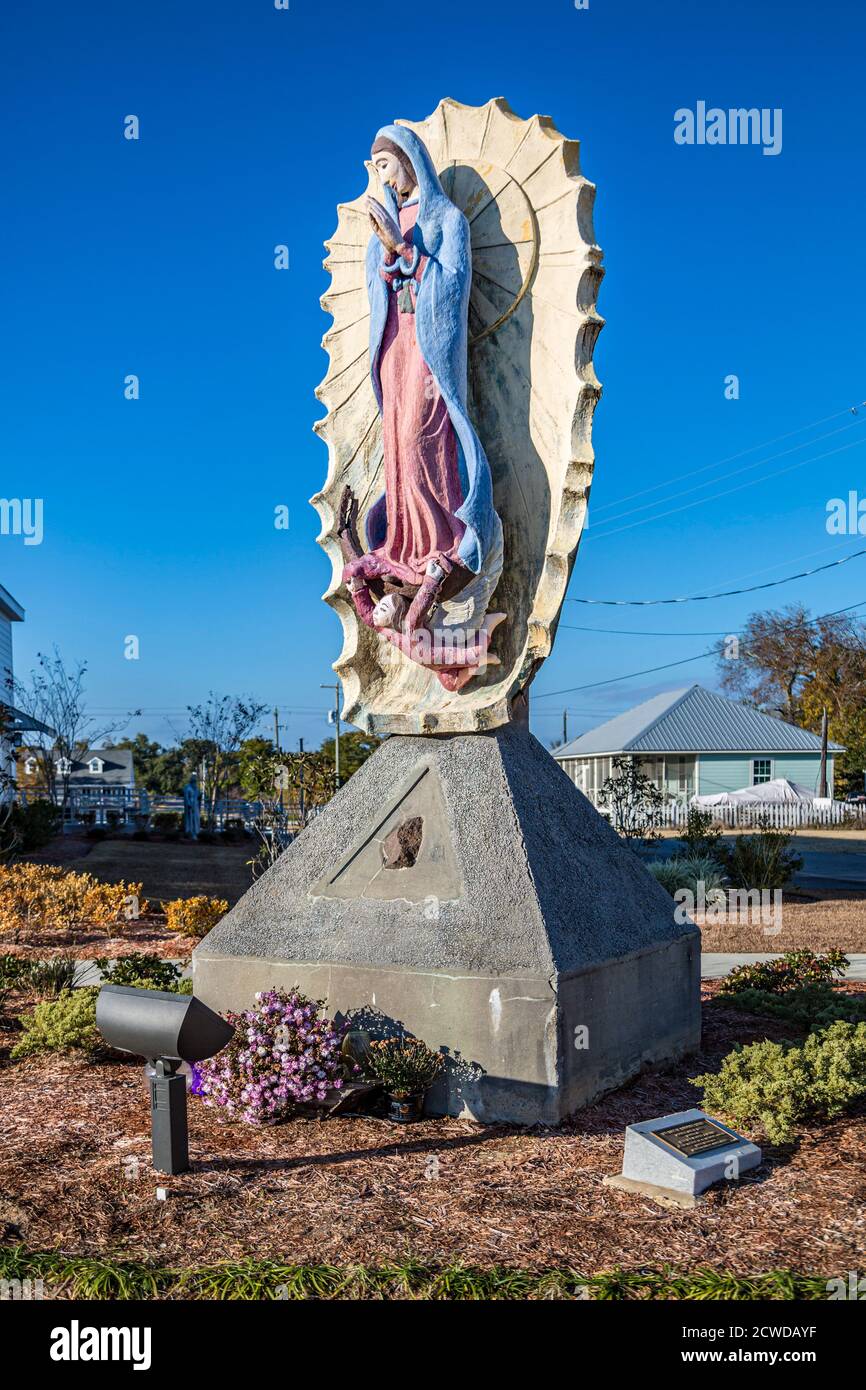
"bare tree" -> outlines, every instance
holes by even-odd
[[[68,671],[56,645],[50,654],[37,653],[37,666],[24,681],[13,681],[14,698],[34,719],[52,732],[33,731],[28,737],[28,749],[36,759],[38,784],[45,796],[63,812],[68,804],[72,766],[89,748],[99,746],[126,723],[125,719],[107,725],[101,724],[87,713],[84,694],[87,665],[81,661]]]
[[[205,703],[189,707],[189,738],[202,744],[202,760],[204,771],[203,793],[212,828],[218,802],[225,791],[236,768],[237,756],[244,741],[249,738],[268,706],[249,698],[245,699],[228,695],[220,696],[211,691]]]
[[[811,621],[807,610],[799,603],[782,610],[751,614],[736,650],[736,657],[729,654],[725,638],[716,647],[723,689],[743,696],[760,708],[780,715],[794,723],[818,719],[823,705],[840,716],[850,707],[862,708],[866,694],[866,626],[852,615],[832,614]]]

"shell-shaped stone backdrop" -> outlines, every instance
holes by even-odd
[[[368,348],[369,316],[363,261],[371,230],[364,206],[365,195],[384,196],[376,171],[368,160],[368,188],[354,201],[340,204],[337,230],[326,244],[332,285],[320,301],[334,322],[322,341],[331,358],[327,375],[316,394],[328,412],[314,427],[329,445],[326,486],[311,499],[324,526],[319,540],[333,561],[333,580],[324,598],[341,616],[345,645],[334,668],[343,683],[345,720],[375,734],[473,732],[507,723],[512,704],[549,653],[585,516],[593,466],[591,423],[600,388],[591,359],[602,321],[594,309],[603,269],[591,222],[595,187],[580,174],[578,141],[566,139],[546,116],[519,119],[501,97],[475,108],[445,98],[424,122],[401,121],[425,141],[447,193],[470,222],[473,272],[469,314],[469,412],[491,464],[495,505],[504,526],[504,569],[489,609],[508,614],[494,632],[490,650],[500,658],[458,693],[446,692],[436,677],[360,623],[341,579],[343,562],[336,534],[339,499],[347,483],[360,499],[360,533],[366,513],[383,489],[381,426],[370,379]]]

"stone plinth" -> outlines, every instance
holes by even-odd
[[[510,724],[489,734],[390,737],[194,952],[194,992],[216,1010],[244,1007],[259,988],[297,985],[336,1015],[366,1013],[361,1026],[403,1027],[449,1057],[442,1081],[427,1099],[430,1113],[468,1113],[480,1120],[554,1123],[649,1065],[669,1061],[699,1046],[699,931],[674,922],[674,902],[526,729]]]
[[[633,1191],[696,1198],[717,1182],[736,1180],[745,1172],[759,1165],[763,1159],[760,1148],[703,1111],[697,1108],[629,1125],[626,1130],[622,1175],[605,1179],[606,1184]]]

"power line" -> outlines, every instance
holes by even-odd
[[[751,470],[805,448],[810,448],[816,443],[832,437],[842,432],[857,428],[866,421],[866,416],[849,424],[830,431],[785,450],[758,460],[726,474],[725,480]],[[641,511],[647,510],[660,504],[665,504],[673,500],[717,483],[721,479],[712,479],[682,490],[656,502],[652,502],[618,513],[602,522],[603,527]],[[755,479],[756,484],[764,479]],[[768,477],[777,476],[771,473]],[[803,466],[797,463],[796,467]],[[708,498],[702,501],[712,500]]]
[[[861,549],[827,564],[780,579],[757,585],[711,594],[690,595],[673,598],[646,600],[607,600],[569,597],[569,601],[596,606],[650,606],[678,604],[695,601],[705,601],[755,592],[778,586],[834,568],[866,554],[866,549]]]
[[[728,463],[733,462],[751,452],[771,446],[806,430],[828,423],[849,413],[857,413],[858,406],[851,406],[763,442],[747,448],[714,463],[705,465],[670,479],[595,508],[595,512],[604,511],[653,492]],[[861,405],[866,406],[865,400]]]
[[[626,674],[613,678],[552,692],[545,692],[535,697],[536,699],[549,698],[566,694],[610,685],[621,681],[687,664],[715,654],[714,649],[710,648],[706,651],[681,660],[651,668]]]
[[[731,635],[729,630],[688,631],[684,632],[666,631],[649,631],[600,628],[560,623],[558,627],[572,630],[611,635],[666,637],[724,636]],[[866,599],[854,604],[825,614],[813,619],[806,620],[806,625],[815,625],[824,619],[853,611],[866,605]]]
[[[605,539],[623,532],[714,501],[788,473],[836,454],[862,445],[866,440],[859,440],[854,442],[809,458],[756,479],[750,481],[683,505],[628,524],[600,534],[590,533],[586,536],[587,541]]]
[[[599,628],[559,623],[559,629],[574,630],[586,632],[613,635],[645,636],[660,637],[728,636],[727,630],[695,631],[680,632],[668,631],[648,631]]]
[[[552,692],[545,692],[535,696],[536,699],[548,698],[613,684],[625,680],[690,663],[708,656],[716,655],[716,649],[711,648],[706,651],[681,660],[614,678],[608,681],[602,681]],[[813,625],[827,618],[851,611],[866,604],[865,600],[844,608],[820,616],[813,620],[808,620],[808,625]],[[742,629],[739,633],[721,634],[727,636],[742,636]]]

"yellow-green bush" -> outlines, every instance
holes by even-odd
[[[100,986],[86,986],[62,991],[57,997],[40,1002],[26,1021],[23,1034],[11,1052],[13,1059],[44,1053],[81,1051],[91,1055],[104,1045],[96,1025],[96,1006]],[[179,978],[179,970],[171,962],[158,962],[154,955],[141,958],[141,975],[135,975],[136,958],[132,956],[120,957],[114,969],[103,969],[104,982],[144,989],[162,989],[186,995],[192,993],[192,980]],[[96,963],[102,968],[109,964],[102,959]],[[158,964],[162,969],[162,974],[155,973]]]
[[[866,1024],[838,1021],[821,1031],[810,1033],[802,1043],[761,1041],[747,1046],[739,1045],[725,1058],[719,1074],[706,1073],[691,1079],[704,1090],[703,1107],[712,1112],[719,1112],[740,1123],[760,1122],[772,1142],[783,1142],[793,1138],[798,1122],[838,1117],[866,1095]]]
[[[227,900],[200,895],[184,899],[176,899],[169,902],[166,907],[167,924],[169,929],[190,937],[201,938],[214,926],[229,909]]]
[[[37,1005],[25,1026],[24,1033],[11,1052],[11,1057],[16,1059],[32,1055],[58,1051],[67,1052],[79,1050],[91,1054],[100,1046],[100,1037],[96,1025],[96,1002],[99,991],[98,987],[87,987],[63,991],[56,999],[43,1001]]]

